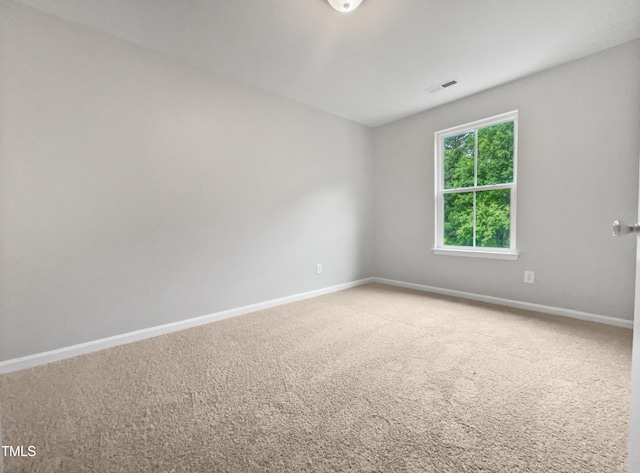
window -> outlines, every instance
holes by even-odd
[[[441,131],[435,133],[435,242],[434,253],[439,254],[507,259],[517,259],[516,246],[516,174],[517,152],[517,110],[508,113]]]

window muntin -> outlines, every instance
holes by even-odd
[[[478,253],[508,253],[516,256],[515,233],[516,171],[517,157],[517,111],[508,113],[441,131],[435,133],[436,182],[436,233],[434,250],[462,250],[459,254]]]

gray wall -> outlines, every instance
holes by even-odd
[[[612,239],[609,228],[614,217],[634,221],[637,215],[640,41],[636,41],[373,130],[200,71],[126,42],[30,9],[1,2],[0,74],[0,361],[342,283],[371,275],[631,319],[634,293],[634,238]],[[438,130],[514,109],[520,109],[518,240],[521,258],[514,262],[433,255],[433,133]],[[537,271],[534,286],[521,283],[524,269]],[[315,264],[324,263],[324,275],[315,276]]]
[[[371,131],[364,126],[213,76],[131,44],[32,10],[4,4],[2,12],[0,109],[0,361],[346,282],[369,276],[372,165]],[[316,263],[324,263],[324,275],[315,275]]]
[[[640,130],[640,40],[631,42],[379,128],[374,129],[375,276],[576,310],[626,319],[633,318],[635,262],[635,238],[615,239],[611,237],[611,222],[617,218],[636,221],[638,200],[638,154]],[[506,261],[434,255],[431,250],[434,243],[434,188],[433,139],[436,131],[515,109],[519,110],[518,198],[517,205],[517,244],[521,253],[518,261]],[[535,285],[523,284],[524,269],[536,271]]]

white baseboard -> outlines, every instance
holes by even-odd
[[[177,331],[241,315],[335,292],[373,282],[373,278],[367,278],[285,297],[262,302],[167,324],[139,330],[84,343],[18,358],[11,359],[0,362],[0,375],[21,370],[113,347],[134,342]]]
[[[620,327],[633,329],[633,321],[579,311],[575,310],[524,302],[501,298],[436,287],[381,278],[373,277],[373,282],[426,292],[456,297],[531,311],[600,323]]]
[[[426,292],[444,295],[555,315],[632,329],[633,321],[567,309],[519,301],[412,283],[376,277],[363,279],[294,295],[262,302],[167,324],[148,328],[58,349],[0,362],[0,374],[5,374],[109,348],[205,324],[318,296],[374,282]]]

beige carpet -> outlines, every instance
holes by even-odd
[[[35,445],[38,453],[34,458],[5,458],[5,472],[357,472],[625,472],[631,344],[632,334],[629,330],[412,292],[380,285],[368,285],[0,377],[0,400],[3,406],[4,445]]]

